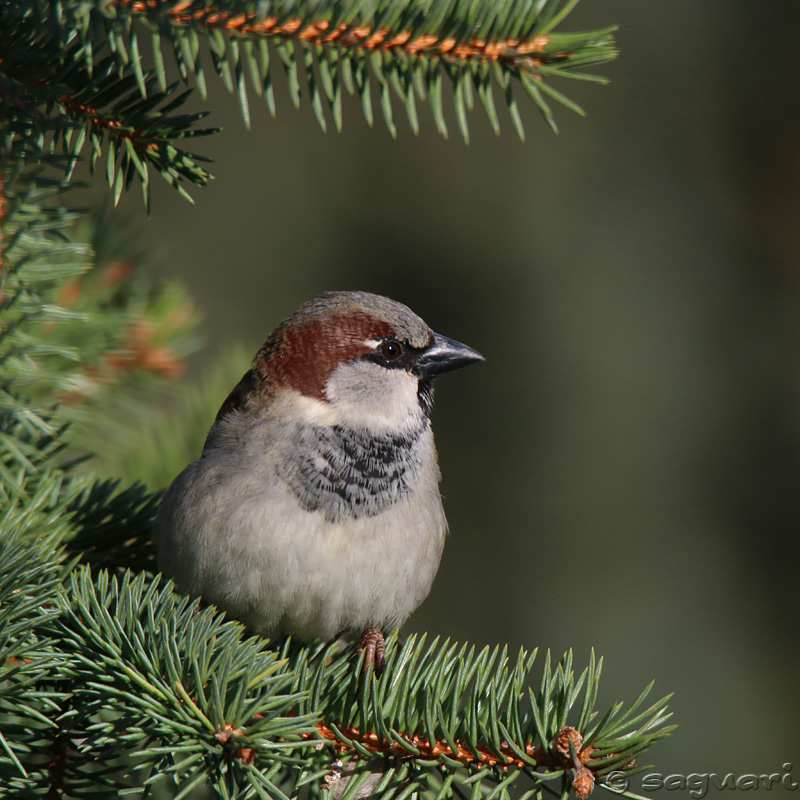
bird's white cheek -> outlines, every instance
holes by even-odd
[[[419,418],[422,413],[418,398],[418,379],[404,369],[389,369],[370,362],[356,362],[342,365],[332,373],[326,385],[326,394],[329,401],[339,414],[342,423],[379,430],[390,430],[408,424],[409,420]]]

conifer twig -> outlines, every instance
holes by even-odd
[[[514,85],[523,88],[553,130],[557,131],[550,100],[583,115],[582,108],[549,84],[552,78],[606,81],[583,70],[617,57],[612,38],[614,28],[566,34],[554,30],[574,7],[575,1],[541,0],[533,5],[504,0],[491,4],[471,4],[458,0],[431,0],[422,7],[416,0],[386,0],[376,3],[365,0],[302,0],[281,9],[243,0],[108,0],[115,13],[106,23],[111,46],[124,40],[117,29],[127,21],[131,43],[137,42],[136,21],[151,29],[161,84],[167,84],[160,48],[163,41],[172,49],[184,80],[193,75],[201,92],[205,93],[204,69],[200,59],[201,42],[207,39],[214,67],[229,91],[237,93],[245,122],[249,127],[248,83],[256,94],[263,95],[273,116],[275,109],[271,63],[280,63],[285,69],[293,104],[299,106],[303,76],[316,119],[325,131],[327,124],[324,108],[326,103],[338,131],[342,125],[342,91],[360,96],[364,117],[373,124],[373,90],[379,92],[381,113],[392,136],[396,135],[391,98],[401,103],[416,134],[419,129],[416,101],[430,101],[437,130],[447,137],[442,88],[443,77],[451,82],[457,123],[465,142],[469,139],[467,113],[479,100],[496,134],[500,132],[493,92],[501,91],[517,133],[524,139],[522,121],[514,94]]]
[[[242,13],[217,9],[212,4],[200,10],[189,0],[182,0],[168,9],[168,17],[178,25],[198,24],[205,27],[213,27],[245,36],[252,35],[272,36],[316,44],[335,44],[360,50],[385,52],[397,50],[409,55],[441,56],[447,59],[490,61],[516,61],[521,57],[531,57],[531,65],[538,66],[563,58],[565,54],[557,54],[548,59],[544,53],[551,40],[549,36],[537,34],[526,40],[511,37],[500,41],[483,40],[475,37],[463,42],[454,37],[425,34],[416,35],[410,30],[394,31],[385,27],[376,29],[367,25],[351,26],[343,22],[334,27],[326,20],[307,22],[301,18],[295,18],[282,22],[275,16],[261,17],[255,12]],[[119,4],[128,7],[135,15],[160,7],[156,0],[118,0]]]
[[[65,94],[59,98],[59,105],[69,114],[74,117],[88,122],[100,129],[104,130],[109,135],[121,139],[127,140],[138,152],[143,153],[147,150],[154,151],[159,147],[155,141],[147,142],[145,134],[142,130],[126,126],[118,119],[111,115],[105,114],[97,108],[75,100],[71,94]]]

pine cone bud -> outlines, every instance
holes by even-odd
[[[583,741],[583,738],[579,731],[573,727],[567,726],[558,731],[555,741],[555,747],[558,753],[568,760],[571,759],[570,742],[572,742],[576,754],[580,754]]]
[[[575,772],[575,776],[572,783],[572,787],[576,795],[579,800],[585,800],[593,792],[595,781],[595,777],[592,771],[582,765]]]
[[[255,749],[251,748],[243,748],[233,752],[233,756],[242,763],[248,765],[252,765],[255,763],[256,755]]]

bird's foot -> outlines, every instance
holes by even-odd
[[[364,651],[364,660],[363,667],[364,671],[370,668],[374,669],[376,673],[380,674],[385,668],[386,663],[385,656],[385,642],[382,630],[378,627],[373,626],[365,630],[362,634],[358,652]]]

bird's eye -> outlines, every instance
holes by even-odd
[[[399,342],[392,340],[382,342],[380,349],[381,354],[388,360],[396,360],[402,353],[403,349]]]

